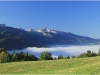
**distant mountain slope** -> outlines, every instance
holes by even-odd
[[[35,30],[36,29],[28,29],[26,32],[25,30],[20,28],[21,29],[10,27],[4,25],[6,24],[0,24],[0,47],[4,47],[8,49],[21,49],[27,47],[44,47],[50,45],[62,44],[71,45],[76,45],[91,44],[89,43],[94,44],[98,44],[98,43],[100,40],[98,39],[94,39],[89,37],[81,36],[74,34],[70,32],[66,32],[54,30],[50,29],[46,27],[47,28]]]
[[[45,45],[38,43],[37,37],[35,36],[31,36],[28,32],[21,28],[20,29],[7,26],[4,24],[0,24],[0,32],[9,32],[9,33],[17,35],[23,38],[23,40],[24,38],[26,42],[27,40],[30,44],[31,43],[31,45],[29,44],[28,43],[27,47],[32,46],[30,47],[41,47],[45,46]],[[12,44],[12,46],[13,46],[13,45]],[[23,48],[24,48],[24,47],[23,46]],[[16,48],[15,47],[15,49],[16,49]]]
[[[28,34],[29,33],[34,36],[35,35],[41,36],[41,38],[45,38],[45,40],[44,44],[65,44],[70,45],[68,44],[72,45],[79,44],[77,45],[81,44],[79,45],[83,44],[87,44],[94,43],[92,44],[97,43],[98,43],[99,40],[98,39],[94,39],[89,37],[81,36],[74,34],[70,32],[66,32],[53,30],[46,27],[47,28],[37,30],[31,29],[28,30]]]
[[[32,46],[30,47],[34,46],[37,46],[38,48],[38,45],[28,41],[24,38],[16,34],[15,34],[8,32],[0,32],[0,47],[3,47],[7,49],[20,49],[28,47]]]

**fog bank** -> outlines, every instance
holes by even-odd
[[[67,46],[61,45],[63,46],[60,45],[58,46],[53,46],[49,48],[42,48],[32,47],[28,47],[22,50],[14,50],[17,52],[22,52],[20,51],[24,52],[28,52],[27,51],[31,54],[35,54],[33,55],[39,56],[42,51],[47,51],[51,53],[52,53],[53,57],[57,57],[58,55],[69,56],[67,55],[71,56],[75,55],[76,56],[82,53],[87,51],[88,50],[94,51],[94,52],[98,53],[99,49],[100,49],[100,45],[93,45],[79,46]],[[15,51],[9,51],[8,52],[12,53]]]

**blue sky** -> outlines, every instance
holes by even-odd
[[[22,28],[26,30],[29,28],[38,29],[46,27],[56,30],[63,31],[67,32],[68,31],[73,33],[76,34],[83,36],[88,36],[94,38],[100,38],[100,2],[98,1],[7,1],[0,1],[0,22],[1,24],[4,23],[8,26],[11,26],[17,28]]]

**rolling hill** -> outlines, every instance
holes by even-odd
[[[96,57],[81,58],[67,59],[56,60],[40,61],[29,61],[19,62],[3,63],[0,64],[0,74],[100,74],[100,56]]]

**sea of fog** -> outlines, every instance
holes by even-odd
[[[33,54],[38,57],[42,51],[47,51],[51,53],[52,53],[52,57],[58,57],[58,55],[69,56],[67,55],[72,56],[74,55],[75,56],[81,55],[80,54],[87,51],[88,50],[94,51],[94,52],[98,53],[99,49],[100,49],[100,45],[91,45],[77,46],[73,46],[59,45],[54,45],[56,46],[51,46],[48,48],[42,48],[32,47],[28,47],[22,50],[11,50],[13,51],[7,50],[7,51],[12,54],[14,51],[19,52],[27,52],[28,50],[28,53]]]

